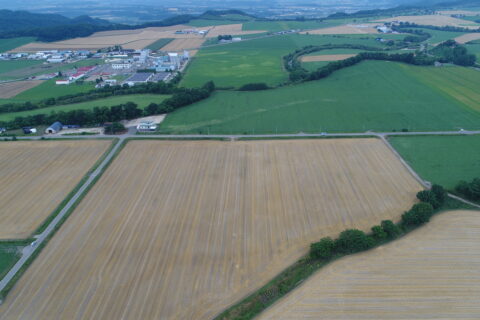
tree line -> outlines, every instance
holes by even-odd
[[[34,110],[59,105],[72,104],[106,98],[114,96],[140,94],[172,94],[179,89],[175,88],[173,83],[156,82],[158,83],[151,83],[139,84],[131,87],[126,84],[122,86],[119,85],[113,86],[106,85],[105,87],[91,90],[90,91],[67,95],[55,98],[44,99],[38,102],[10,103],[0,105],[0,113],[7,113],[23,111]]]
[[[455,191],[461,195],[472,201],[480,201],[480,178],[476,178],[469,182],[465,181],[460,181],[455,188]]]
[[[77,110],[54,112],[47,114],[40,114],[23,117],[16,117],[13,121],[0,123],[0,126],[11,128],[18,128],[26,126],[43,125],[49,125],[56,121],[66,124],[73,124],[82,126],[87,125],[100,125],[106,122],[117,122],[123,120],[128,120],[140,117],[171,112],[182,107],[202,100],[207,98],[215,91],[215,87],[214,83],[210,81],[201,87],[192,89],[180,88],[176,89],[171,97],[158,104],[152,103],[143,110],[139,108],[137,104],[130,102],[109,107],[96,107],[91,110]]]
[[[417,197],[421,202],[414,204],[411,209],[403,214],[400,222],[397,225],[390,220],[383,220],[380,225],[373,226],[369,234],[357,229],[348,229],[340,233],[339,237],[336,240],[329,237],[322,238],[319,242],[312,243],[310,247],[310,257],[314,259],[329,260],[335,257],[364,251],[392,240],[429,221],[432,216],[437,210],[443,206],[447,198],[447,194],[443,187],[435,185],[429,190],[425,190],[418,193]]]

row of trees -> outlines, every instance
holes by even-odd
[[[435,30],[439,31],[454,32],[458,32],[473,33],[480,32],[480,28],[476,29],[472,29],[460,27],[450,26],[439,26],[425,25],[421,25],[413,23],[405,22],[401,22],[396,26],[392,26],[393,30],[401,32],[405,32],[404,30],[408,28],[417,28]]]
[[[473,54],[469,54],[467,48],[464,46],[459,44],[453,40],[447,40],[434,48],[429,52],[435,55],[440,62],[445,63],[451,63],[462,66],[471,66],[475,65],[476,61],[476,56]]]
[[[178,88],[172,96],[159,104],[152,103],[144,110],[140,109],[137,104],[130,102],[109,107],[96,107],[91,110],[74,110],[66,112],[53,112],[50,114],[40,114],[24,117],[16,117],[13,121],[5,123],[0,123],[0,126],[15,128],[38,125],[48,125],[56,121],[67,124],[86,125],[95,125],[102,124],[106,122],[117,122],[121,120],[138,118],[138,117],[164,113],[173,111],[179,108],[199,101],[207,98],[215,91],[215,86],[213,82],[209,82],[200,88],[192,89]]]
[[[455,189],[456,192],[470,200],[475,201],[480,201],[480,178],[476,178],[469,182],[465,181],[463,181],[459,182]]]
[[[328,77],[329,75],[338,70],[352,66],[366,60],[378,60],[402,62],[417,65],[433,65],[436,60],[435,58],[420,54],[414,55],[413,53],[397,54],[389,54],[384,52],[380,52],[363,52],[353,57],[344,60],[332,62],[323,67],[311,72],[292,64],[290,66],[291,71],[290,74],[290,80],[294,82],[316,80]]]
[[[172,94],[181,89],[176,89],[172,83],[156,82],[158,83],[151,83],[141,84],[131,87],[127,85],[107,86],[89,91],[53,98],[45,99],[35,103],[30,102],[20,103],[9,103],[0,105],[0,113],[6,113],[23,111],[39,109],[59,105],[70,104],[96,100],[106,98],[113,96],[140,94]]]
[[[377,225],[371,228],[371,233],[367,234],[361,230],[349,229],[342,232],[336,240],[329,237],[322,238],[319,242],[312,243],[310,249],[310,257],[314,259],[329,260],[336,256],[351,254],[367,250],[373,247],[394,239],[415,227],[427,222],[434,213],[435,209],[439,209],[444,203],[446,199],[446,193],[442,186],[434,185],[431,190],[422,191],[417,194],[417,198],[422,202],[416,204],[408,211],[403,214],[401,222],[397,225],[390,220],[383,220],[380,225]]]

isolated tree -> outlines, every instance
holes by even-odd
[[[440,204],[441,205],[443,205],[445,201],[447,196],[447,192],[446,191],[442,186],[435,184],[434,184],[431,189],[432,192],[434,193],[437,200]]]

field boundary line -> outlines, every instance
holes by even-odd
[[[0,303],[1,305],[9,291],[34,260],[64,222],[88,192],[95,184],[122,149],[125,144],[125,138],[120,138],[114,145],[95,170],[89,172],[88,178],[50,223],[34,242],[23,249],[21,257],[0,282]]]

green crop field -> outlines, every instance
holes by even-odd
[[[68,105],[56,106],[33,110],[18,112],[0,114],[0,121],[11,121],[15,119],[15,117],[24,117],[39,114],[49,114],[54,111],[54,112],[77,110],[91,110],[96,107],[102,107],[104,106],[109,107],[115,105],[123,104],[127,102],[133,102],[143,109],[151,103],[160,103],[170,96],[166,95],[144,94],[139,94],[137,95],[128,95],[116,96],[108,98]]]
[[[164,38],[156,41],[145,48],[145,49],[149,49],[153,51],[157,51],[175,39],[171,38]]]
[[[90,83],[84,83],[78,84],[74,83],[69,85],[56,85],[54,80],[49,80],[33,88],[23,92],[13,98],[7,99],[0,99],[0,104],[8,103],[23,102],[31,101],[32,102],[54,97],[58,97],[83,92],[87,92],[94,89],[94,84]]]
[[[199,51],[189,66],[181,84],[187,87],[197,87],[212,79],[218,87],[239,87],[247,83],[264,82],[271,86],[287,81],[288,75],[283,66],[282,57],[302,47],[309,45],[342,44],[359,44],[381,48],[385,46],[373,38],[364,38],[344,36],[309,35],[295,35],[276,36],[252,40],[220,46],[204,48]]]
[[[452,190],[460,180],[465,180],[469,181],[476,177],[480,177],[480,135],[473,136],[426,136],[404,137],[391,137],[389,140],[394,147],[422,178],[428,181],[442,185],[446,188]]]
[[[17,38],[5,39],[0,39],[0,53],[2,53],[16,48],[29,43],[35,41],[35,38],[31,37],[21,37]]]
[[[18,250],[15,246],[3,243],[0,243],[0,279],[2,279],[5,275],[13,266],[19,259],[21,255],[18,251]]]
[[[0,60],[0,79],[3,73],[4,73],[23,68],[25,68],[43,63],[43,61],[35,60],[6,60],[4,61]]]
[[[469,52],[470,53],[475,54],[477,58],[477,63],[480,63],[480,43],[476,43],[478,44],[467,44],[467,49]]]
[[[437,44],[443,42],[447,40],[453,39],[460,36],[466,34],[463,32],[452,32],[435,30],[427,29],[418,29],[423,31],[432,35],[432,37],[425,41],[431,44]]]
[[[446,68],[420,67],[390,62],[368,61],[352,67],[343,69],[325,79],[272,90],[252,92],[217,92],[209,99],[176,111],[169,115],[160,127],[160,132],[177,133],[249,133],[341,132],[389,131],[407,129],[411,131],[426,131],[469,129],[480,129],[480,113],[472,108],[479,105],[480,99],[473,105],[448,88],[463,85],[467,87],[480,84],[480,72],[466,68],[456,67]],[[465,74],[464,79],[452,79],[451,75]]]

